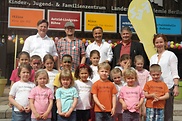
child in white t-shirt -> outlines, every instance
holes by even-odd
[[[117,94],[116,105],[115,113],[113,117],[113,121],[122,121],[122,106],[120,102],[119,101],[119,93],[121,88],[127,84],[123,81],[122,76],[122,72],[119,68],[115,68],[111,70],[110,75],[111,78],[114,84],[115,85],[118,92]]]
[[[99,80],[100,78],[100,77],[98,73],[98,66],[100,58],[100,55],[99,51],[95,50],[92,50],[90,54],[90,60],[92,64],[90,66],[93,71],[93,78],[91,79],[92,83],[93,83]]]
[[[10,103],[14,105],[14,108],[12,112],[12,119],[13,121],[17,121],[22,120],[29,121],[31,120],[31,116],[29,103],[28,96],[32,88],[35,87],[35,84],[29,81],[29,80],[31,73],[31,66],[28,64],[21,64],[18,69],[18,74],[20,78],[20,80],[12,85],[11,89],[9,93],[9,99]]]
[[[92,77],[92,70],[88,65],[84,64],[80,64],[76,69],[75,72],[75,76],[78,80],[75,81],[75,86],[78,92],[79,97],[78,98],[78,102],[76,108],[76,113],[77,121],[88,121],[90,118],[90,110],[92,106],[91,105],[91,92],[92,82],[86,78],[91,77]]]

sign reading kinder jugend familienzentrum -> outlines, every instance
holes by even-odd
[[[117,15],[115,14],[101,13],[85,12],[84,31],[90,31],[88,32],[92,31],[92,29],[96,26],[100,26],[102,27],[104,32],[108,32],[115,33],[117,32]]]
[[[75,30],[77,31],[81,31],[81,27],[82,23],[81,19],[82,17],[82,13],[77,11],[69,11],[53,10],[48,10],[48,14],[49,28],[51,30],[64,30],[64,26],[66,22],[71,21],[75,24]]]
[[[8,16],[9,14],[8,23],[8,28],[21,28],[25,29],[23,28],[30,29],[36,29],[37,21],[41,20],[39,19],[44,19],[45,11],[44,9],[39,9],[21,8],[13,7],[9,7],[9,12]]]

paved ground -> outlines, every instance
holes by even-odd
[[[8,100],[9,86],[7,86],[4,91],[4,93],[2,97],[0,97],[0,121],[11,121],[11,108],[9,108],[8,104]],[[174,120],[172,121],[182,121],[182,99],[175,99],[174,108]]]

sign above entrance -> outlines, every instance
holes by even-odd
[[[66,22],[70,21],[74,23],[75,25],[75,30],[77,31],[81,31],[81,27],[82,23],[81,24],[82,20],[81,22],[82,15],[82,12],[74,11],[69,11],[53,10],[48,10],[48,14],[49,28],[51,30],[64,30],[64,26]]]
[[[40,20],[45,18],[44,16],[45,10],[43,9],[35,9],[25,8],[9,7],[9,13],[8,24],[8,28],[21,28],[26,29],[24,28],[29,29],[36,29],[37,23]]]

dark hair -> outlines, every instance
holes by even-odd
[[[60,73],[59,79],[60,83],[60,87],[62,87],[63,86],[61,82],[61,79],[64,78],[70,78],[71,80],[71,84],[68,86],[70,87],[74,86],[74,82],[71,70],[67,69],[62,69]]]
[[[42,62],[41,57],[38,55],[33,55],[32,57],[31,55],[30,61],[33,61],[34,59],[38,60]]]
[[[131,28],[127,26],[123,26],[125,27],[122,27],[121,31],[122,33],[124,29],[125,30],[131,33],[132,33]]]
[[[125,54],[121,55],[121,56],[118,61],[118,64],[123,61],[126,60],[127,60],[131,59],[129,54]]]
[[[155,34],[153,39],[153,43],[155,47],[155,42],[157,38],[161,37],[164,41],[166,44],[168,42],[167,37],[163,34]],[[165,47],[166,50],[167,46],[167,44]]]
[[[91,79],[93,76],[93,72],[91,68],[89,68],[91,67],[85,64],[81,64],[78,66],[77,67],[75,71],[75,75],[74,73],[75,78],[80,79],[79,72],[80,74],[80,70],[84,68],[85,69],[87,69],[89,76]]]
[[[92,50],[90,53],[90,57],[94,56],[93,55],[93,54],[97,54],[100,58],[100,52],[97,50]]]
[[[48,21],[45,19],[41,19],[43,20],[39,20],[37,23],[37,27],[38,26],[43,23],[46,23],[48,28]]]
[[[71,58],[71,62],[72,60],[72,56],[68,54],[66,54],[62,56],[62,62],[64,57],[68,57]]]
[[[20,77],[20,74],[23,68],[27,69],[31,75],[32,66],[31,68],[30,64],[20,64],[19,68],[18,69],[18,77]]]
[[[44,64],[46,61],[46,60],[51,59],[54,63],[54,59],[52,55],[50,54],[46,54],[43,59]]]
[[[18,59],[20,59],[22,55],[26,55],[29,59],[30,61],[30,56],[28,52],[24,51],[21,51],[18,55]]]
[[[102,33],[103,31],[102,27],[98,26],[95,26],[92,30],[93,33],[95,29],[101,29]]]

